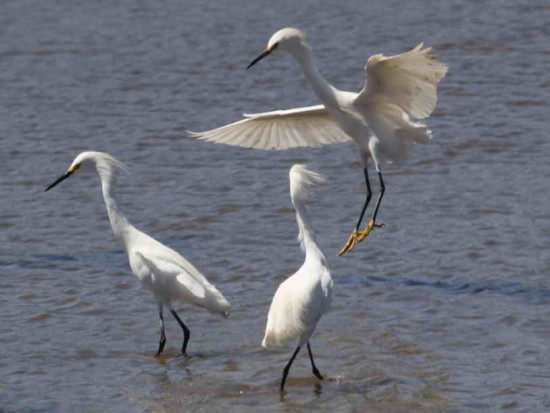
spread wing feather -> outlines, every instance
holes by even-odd
[[[437,85],[449,70],[447,65],[436,60],[435,56],[428,53],[432,48],[423,48],[423,44],[420,44],[413,49],[405,53],[388,57],[381,54],[370,57],[366,66],[367,77],[365,86],[357,98],[356,103],[362,105],[374,100],[387,102],[398,106],[412,118],[421,119],[428,117],[434,110],[437,99]]]
[[[208,131],[195,133],[187,131],[190,137],[207,141],[249,148],[279,150],[300,147],[320,147],[325,144],[351,141],[351,137],[341,130],[323,105],[314,106],[254,114],[244,114],[245,118],[237,122]]]

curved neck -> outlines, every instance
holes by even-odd
[[[315,234],[309,222],[309,219],[303,201],[299,199],[295,199],[293,202],[296,212],[299,231],[299,237],[302,249],[305,253],[307,261],[311,259],[315,259],[324,263],[326,258],[318,246],[315,239]]]
[[[315,62],[311,48],[307,45],[303,45],[298,52],[291,52],[291,53],[302,68],[306,78],[309,83],[318,97],[327,108],[338,108],[335,92],[336,90],[320,73]]]
[[[97,167],[101,179],[102,191],[109,219],[114,235],[118,242],[126,248],[126,237],[129,231],[132,227],[124,215],[120,211],[116,202],[112,195],[112,185],[116,181],[112,171],[101,169],[103,168]]]

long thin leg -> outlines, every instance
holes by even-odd
[[[339,251],[338,255],[341,255],[347,252],[352,250],[356,245],[359,234],[359,229],[365,213],[368,206],[372,198],[372,192],[369,179],[368,170],[365,165],[364,170],[365,183],[367,191],[366,198],[362,210],[357,223],[354,230],[348,239],[344,247]]]
[[[367,236],[373,228],[378,227],[382,227],[384,224],[376,224],[376,219],[384,192],[385,192],[385,187],[383,179],[381,172],[378,172],[380,183],[380,191],[375,207],[374,213],[365,230],[361,233],[359,235],[357,242],[362,242]]]
[[[377,201],[372,219],[374,221],[376,221],[376,217],[380,206],[381,201],[385,191],[385,186],[381,172],[378,172],[380,183],[380,192]]]
[[[182,354],[187,357],[186,351],[187,345],[190,338],[190,331],[187,327],[182,321],[179,317],[175,310],[172,307],[170,310],[172,314],[182,329],[184,334],[184,339],[182,347]]]
[[[368,170],[365,166],[364,171],[365,181],[367,190],[366,199],[364,204],[359,218],[355,228],[358,232],[360,227],[360,226],[368,205],[370,203],[372,196],[372,192],[369,179]]]
[[[308,352],[312,367],[313,374],[318,378],[323,381],[323,377],[317,368],[314,362],[313,355],[311,349],[310,344],[308,341],[307,346]]]
[[[156,354],[156,357],[160,356],[163,350],[166,343],[166,339],[164,326],[163,309],[163,305],[160,301],[158,304],[158,308],[160,321],[160,338],[158,350]]]
[[[284,390],[285,383],[291,366],[295,358],[300,350],[300,346],[298,346],[285,367],[283,371],[283,376],[280,385],[280,391]]]

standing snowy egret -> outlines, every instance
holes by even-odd
[[[298,339],[298,345],[284,369],[279,390],[284,391],[285,382],[291,366],[301,347],[306,343],[313,373],[319,379],[324,379],[315,365],[309,341],[322,315],[328,310],[331,300],[333,282],[330,273],[325,257],[316,242],[314,233],[309,222],[304,204],[309,195],[310,189],[325,182],[322,176],[307,169],[302,165],[294,165],[289,172],[291,199],[296,211],[301,248],[305,253],[305,261],[299,270],[280,285],[275,294],[269,311],[265,335],[261,346],[265,347],[281,345],[292,339]]]
[[[383,226],[375,223],[385,188],[381,170],[381,163],[395,163],[406,159],[413,143],[426,144],[433,135],[424,123],[412,122],[411,118],[425,119],[435,110],[437,86],[449,68],[429,54],[430,48],[425,48],[420,44],[408,52],[388,57],[378,54],[369,58],[366,65],[366,82],[364,88],[358,93],[342,91],[335,88],[321,75],[314,60],[312,50],[299,29],[285,28],[276,32],[271,38],[264,52],[250,63],[248,69],[267,56],[277,51],[289,52],[301,67],[310,85],[323,104],[315,106],[244,115],[245,119],[216,129],[197,133],[189,131],[189,136],[212,142],[251,148],[280,150],[297,147],[319,147],[325,144],[354,141],[360,148],[367,193],[357,224],[345,245],[340,251],[340,255],[352,250],[358,242],[363,241],[373,228]],[[360,226],[372,195],[367,166],[368,155],[372,157],[380,182],[380,192],[370,222],[361,233]]]
[[[73,161],[67,172],[47,187],[46,192],[76,172],[84,162],[94,163],[101,180],[102,190],[110,223],[115,237],[125,250],[132,270],[144,287],[153,293],[157,302],[160,321],[160,339],[157,354],[158,357],[163,351],[166,341],[164,326],[163,309],[166,305],[184,332],[184,339],[181,352],[185,355],[190,335],[190,331],[180,318],[172,305],[172,301],[178,301],[198,305],[210,311],[228,317],[230,305],[220,292],[190,263],[184,258],[180,254],[132,226],[126,218],[120,211],[112,195],[112,185],[115,178],[115,169],[124,166],[112,156],[106,153],[89,151],[80,153]]]

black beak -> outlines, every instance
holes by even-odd
[[[269,49],[271,50],[266,49],[265,51],[256,58],[247,66],[247,70],[249,69],[258,62],[262,59],[267,56],[271,53],[273,49]]]
[[[72,175],[73,171],[68,171],[63,175],[61,176],[57,179],[50,185],[44,190],[47,191],[48,191],[67,178]]]

